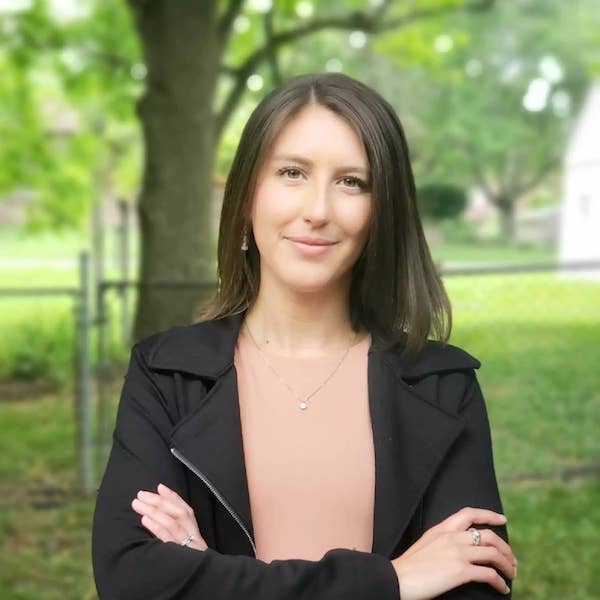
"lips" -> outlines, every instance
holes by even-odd
[[[303,236],[301,237],[289,237],[285,238],[296,250],[300,255],[306,258],[314,258],[326,256],[331,252],[334,245],[338,243],[338,242],[316,237]]]
[[[308,245],[313,246],[329,246],[334,244],[338,242],[336,242],[321,238],[307,237],[288,237],[287,239],[291,241]]]

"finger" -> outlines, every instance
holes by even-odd
[[[487,509],[468,507],[464,507],[443,521],[444,527],[451,530],[464,530],[474,524],[485,524],[500,525],[505,524],[507,520],[505,516],[500,513]]]
[[[174,504],[182,506],[187,512],[193,514],[193,510],[189,504],[176,492],[170,488],[161,483],[158,484],[157,490],[159,494],[174,503]]]
[[[148,513],[153,507],[145,505],[135,498],[132,503],[136,511],[142,515],[142,523],[157,537],[164,542],[175,542],[180,544],[188,535],[188,531],[183,524],[176,522],[166,526],[161,522],[162,520],[159,515],[155,515],[153,519]],[[201,551],[207,549],[208,545],[197,529],[195,524],[189,528],[189,532],[194,535],[194,539],[187,547]]]
[[[163,529],[169,535],[169,541],[174,541],[177,537],[181,536],[183,529],[181,524],[170,516],[161,511],[160,508],[144,503],[137,499],[132,500],[132,506],[136,512],[149,517],[156,523],[160,524]]]
[[[153,497],[149,500],[155,504],[143,502],[136,497],[131,504],[135,511],[141,514],[146,514],[154,518],[154,520],[163,523],[171,532],[174,536],[183,538],[189,532],[196,536],[200,535],[194,514],[190,515],[180,507],[176,506],[152,493],[148,492],[144,493]]]
[[[488,529],[480,529],[479,531],[481,538],[481,545],[495,546],[507,559],[512,565],[516,565],[517,561],[509,544],[492,530]],[[469,534],[469,542],[472,543],[472,537],[470,532],[466,532]]]
[[[145,491],[138,491],[138,498],[143,502],[152,506],[159,507],[164,512],[176,518],[184,518],[189,516],[189,513],[186,509],[187,505],[184,507],[175,504],[169,500],[165,499],[164,497],[154,493]]]
[[[149,504],[176,518],[175,524],[181,534],[182,539],[190,532],[195,536],[193,542],[187,546],[197,550],[204,550],[209,546],[200,533],[195,517],[194,511],[175,491],[161,483],[157,487],[157,494],[142,490],[137,494],[141,498],[145,498]],[[171,525],[170,530],[174,533],[174,529]]]
[[[467,581],[475,581],[489,584],[502,594],[508,594],[511,590],[499,573],[495,569],[476,565],[471,565],[467,571]]]
[[[160,482],[157,487],[157,492],[167,497],[178,500],[184,503],[186,503],[177,492],[165,485]]]
[[[151,517],[147,515],[143,515],[141,519],[142,525],[152,533],[156,537],[162,541],[165,542],[173,541],[171,533],[160,524]]]
[[[494,546],[470,546],[466,551],[466,556],[470,563],[485,564],[491,564],[497,569],[501,570],[510,580],[514,579],[516,574],[515,568],[513,565],[499,549]]]

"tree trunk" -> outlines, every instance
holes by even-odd
[[[514,209],[515,199],[507,196],[500,196],[496,201],[496,206],[498,207],[500,214],[500,226],[502,239],[509,242],[514,241],[516,236],[515,209]]]
[[[213,281],[210,207],[212,192],[212,175],[215,147],[212,125],[213,103],[222,50],[217,31],[217,2],[213,0],[151,0],[130,0],[143,46],[147,75],[147,88],[137,107],[143,130],[145,145],[144,173],[139,205],[141,244],[141,260],[138,279],[146,285],[155,282],[196,283]],[[133,335],[136,340],[174,325],[189,323],[202,290],[175,287],[141,287],[137,298],[136,315]]]

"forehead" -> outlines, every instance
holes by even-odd
[[[353,127],[347,120],[325,107],[318,105],[310,105],[305,107],[285,124],[277,134],[271,147],[270,156],[272,160],[281,156],[302,156],[310,158],[326,159],[351,165],[368,167],[367,158],[363,142]]]

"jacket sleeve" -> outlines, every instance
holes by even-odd
[[[169,406],[147,367],[141,350],[137,343],[133,348],[119,403],[111,451],[98,491],[92,527],[92,559],[95,582],[100,600],[203,600],[274,600],[287,599],[338,600],[350,598],[357,600],[399,600],[398,581],[391,561],[382,555],[340,548],[330,550],[318,561],[298,559],[276,560],[269,563],[248,556],[222,554],[211,548],[201,551],[157,539],[141,523],[141,517],[130,505],[139,490],[155,490],[160,481],[186,498],[186,482],[183,467],[171,456],[168,443],[173,421]]]
[[[423,509],[423,532],[435,525],[465,506],[490,509],[497,512],[503,512],[494,466],[491,434],[485,401],[475,371],[471,370],[466,392],[458,409],[465,421],[465,427],[440,466],[424,498]],[[446,592],[437,598],[447,600],[491,600],[497,598],[511,598],[513,593],[504,595],[488,584],[479,582],[471,582]],[[480,529],[490,529],[509,543],[508,533],[506,525],[496,526],[482,524],[474,526]],[[507,584],[512,589],[512,581],[500,572]]]

